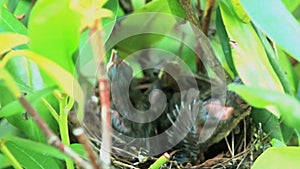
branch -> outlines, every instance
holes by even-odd
[[[110,84],[107,75],[106,71],[105,62],[106,59],[105,54],[106,54],[104,46],[102,42],[104,33],[102,29],[98,27],[100,21],[101,20],[96,20],[93,28],[90,28],[91,32],[90,33],[92,49],[93,49],[94,59],[98,65],[98,78],[99,92],[101,103],[101,114],[102,136],[102,142],[100,150],[100,159],[103,165],[106,166],[110,166],[111,164],[111,152],[112,146],[111,129],[111,125],[110,102]]]
[[[195,48],[196,51],[202,55],[196,58],[196,59],[200,57],[201,57],[202,64],[203,63],[207,66],[214,70],[214,71],[216,78],[215,78],[219,85],[220,84],[225,84],[224,77],[224,71],[212,48],[209,40],[206,36],[201,30],[202,29],[199,21],[193,11],[188,0],[178,0],[184,10],[186,14],[186,17],[189,22],[194,25],[193,30],[197,37],[197,40]],[[197,30],[195,28],[196,26]]]

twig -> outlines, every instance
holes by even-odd
[[[99,169],[101,168],[98,162],[98,160],[94,153],[92,148],[90,144],[89,143],[88,137],[85,135],[84,130],[81,126],[81,125],[77,117],[74,113],[69,113],[69,114],[68,118],[70,122],[74,123],[75,127],[77,127],[73,130],[73,134],[77,137],[78,141],[82,144],[86,152],[93,167],[93,169]]]
[[[247,145],[247,130],[246,121],[244,117],[243,122],[244,127],[243,125],[244,132],[244,136],[243,140],[244,144],[243,143],[244,149],[245,152]]]
[[[197,18],[193,12],[192,7],[191,9],[190,1],[186,0],[178,0],[183,9],[186,14],[186,16],[187,20],[197,27],[200,28],[201,28],[200,22],[199,22]]]
[[[61,141],[53,132],[39,115],[25,98],[26,97],[23,96],[19,97],[19,101],[30,115],[32,116],[33,120],[34,120],[45,135],[48,141],[48,145],[49,144],[56,147],[57,148],[68,156],[72,158],[76,164],[84,168],[88,168],[88,169],[92,168],[90,164],[83,159],[75,152],[69,147],[64,145]]]
[[[197,0],[196,9],[198,10],[199,14],[199,16],[198,17],[200,22],[202,22],[203,12],[203,10],[201,8],[201,4],[200,0]]]
[[[114,159],[115,160],[112,160],[115,165],[121,166],[126,168],[135,169],[140,169],[138,168],[137,168],[128,164],[124,163],[120,161],[118,161]]]
[[[233,157],[233,152],[230,145],[229,144],[227,137],[225,137],[225,141],[228,149],[232,157]]]
[[[211,16],[215,2],[215,0],[208,0],[206,4],[204,15],[204,18],[202,24],[202,31],[205,32],[203,33],[207,35],[208,33],[210,20],[211,18]]]
[[[181,5],[183,9],[186,14],[186,16],[187,20],[197,27],[197,28],[201,28],[200,22],[199,22],[197,18],[194,14],[189,1],[185,0],[179,0],[179,2]],[[196,64],[197,68],[197,72],[201,72],[203,71],[203,67],[204,67],[201,61],[199,56],[195,55]]]
[[[87,154],[94,169],[100,169],[100,166],[96,157],[94,154],[92,149],[88,141],[88,139],[84,133],[84,130],[80,127],[73,129],[73,134],[77,137],[78,141],[82,144],[85,150],[85,151]]]
[[[234,132],[231,132],[231,145],[232,153],[232,157],[234,157],[235,153],[235,145],[234,136]]]

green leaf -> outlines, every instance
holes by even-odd
[[[32,1],[24,0],[19,0],[19,1],[16,8],[14,12],[14,15],[17,16],[25,15],[24,18],[23,18],[19,21],[21,22],[25,25],[27,26],[28,21],[30,12],[31,11],[31,7],[33,2]]]
[[[290,12],[292,12],[300,5],[300,1],[298,0],[282,0],[282,1],[286,7]]]
[[[274,70],[277,76],[281,83],[285,93],[292,95],[294,94],[292,89],[291,85],[288,80],[286,74],[283,69],[280,63],[279,64],[278,54],[276,54],[273,48],[267,38],[260,30],[256,29],[256,31],[265,49],[268,59]]]
[[[144,6],[138,10],[137,9],[134,13],[150,12],[154,12],[169,13],[171,12],[169,8],[168,7],[168,2],[164,0],[154,0],[156,1],[152,1],[148,3]]]
[[[13,57],[18,56],[23,56],[31,60],[37,64],[41,70],[48,74],[47,75],[53,79],[56,85],[58,85],[61,90],[69,96],[73,98],[78,104],[78,117],[81,121],[83,118],[83,107],[84,103],[83,98],[83,92],[77,80],[70,73],[66,71],[58,65],[50,60],[40,55],[29,50],[18,50],[10,52],[9,52],[3,60],[3,62],[6,62]]]
[[[257,124],[261,123],[262,124],[262,128],[265,133],[270,134],[270,137],[273,138],[280,140],[282,142],[284,142],[283,134],[280,127],[280,120],[269,111],[265,109],[260,109],[254,108],[251,113],[251,117],[254,121]]]
[[[297,85],[297,77],[294,68],[291,63],[288,56],[287,55],[280,47],[277,47],[277,52],[280,64],[281,65],[285,75],[286,75],[287,78],[292,89],[293,93],[296,93]]]
[[[66,160],[64,159],[69,158],[62,152],[56,148],[51,146],[47,144],[37,142],[21,138],[17,137],[8,137],[6,143],[10,143],[10,142],[16,145],[16,146],[23,147],[24,150],[29,151],[42,155],[50,157],[53,157],[62,160]],[[25,145],[27,146],[24,146]]]
[[[0,168],[6,168],[10,166],[10,162],[6,157],[1,154],[0,155]]]
[[[119,8],[118,1],[116,0],[110,0],[103,6],[113,12],[114,16],[111,18],[103,18],[102,24],[103,22],[103,27],[105,34],[105,38],[104,36],[103,40],[105,43],[110,36],[112,32],[115,25],[117,19],[117,15],[118,9]]]
[[[9,11],[13,13],[15,10],[18,3],[18,0],[7,0],[6,4],[8,9],[9,9]]]
[[[82,144],[74,143],[69,146],[73,149],[71,150],[73,150],[77,153],[82,157],[85,159],[88,159],[88,157],[84,148]]]
[[[15,18],[15,16],[2,6],[0,6],[0,32],[13,32],[25,35],[27,34],[27,30],[23,24]]]
[[[116,29],[114,37],[119,37],[130,36],[127,38],[117,40],[123,40],[118,43],[116,49],[118,49],[119,53],[122,57],[126,57],[127,55],[139,50],[151,47],[153,45],[159,41],[164,37],[163,33],[169,32],[173,27],[176,21],[175,18],[172,20],[170,15],[165,15],[171,13],[166,0],[157,0],[156,1],[152,1],[141,8],[133,13],[135,14],[127,17],[122,20],[120,25],[120,29]],[[160,32],[160,34],[148,33],[150,31],[155,31]]]
[[[243,8],[240,2],[240,0],[231,0],[231,2],[233,5],[234,10],[236,14],[241,21],[245,23],[250,23],[250,21],[251,21],[249,17]]]
[[[243,85],[231,84],[229,86],[228,84],[228,89],[233,91],[237,93],[247,102],[253,106],[259,108],[265,108],[269,106],[273,106],[280,112],[280,116],[281,116],[285,124],[287,124],[289,127],[294,128],[300,129],[300,112],[299,114],[300,106],[300,102],[295,98],[289,95],[274,91],[269,89],[265,89],[257,87],[248,87]],[[278,117],[278,116],[279,115],[275,114],[274,115]]]
[[[218,8],[216,12],[216,24],[217,34],[219,38],[220,43],[222,47],[222,48],[225,58],[226,63],[232,72],[234,78],[237,74],[236,69],[235,69],[232,57],[232,54],[229,42],[229,38],[224,25],[220,11],[220,8]],[[227,71],[228,73],[230,72],[228,71]]]
[[[210,41],[214,51],[218,59],[222,65],[222,66],[224,69],[229,75],[233,80],[235,76],[233,73],[231,68],[230,70],[227,60],[226,62],[226,58],[222,50],[221,44],[220,44],[215,40],[213,39]]]
[[[271,147],[258,157],[251,168],[252,169],[262,169],[281,168],[287,168],[294,169],[299,168],[300,164],[300,158],[299,153],[300,155],[300,147]]]
[[[186,15],[178,0],[167,0],[169,8],[172,14],[176,16],[181,18],[185,18],[186,16]]]
[[[18,161],[24,168],[41,169],[46,169],[50,167],[51,165],[51,169],[59,169],[63,167],[61,161],[58,160],[49,156],[48,152],[44,150],[44,154],[37,153],[29,149],[35,146],[36,146],[40,148],[46,148],[46,150],[49,150],[49,148],[42,146],[41,147],[39,143],[31,142],[22,142],[27,144],[21,144],[20,146],[19,142],[12,141],[8,140],[5,144],[10,151]],[[58,151],[57,154],[59,154]]]
[[[7,70],[0,66],[0,81],[3,81],[5,86],[7,87],[9,93],[11,93],[15,98],[19,98],[22,95],[18,87],[14,82],[14,80]]]
[[[25,110],[23,106],[22,106],[18,100],[16,100],[12,102],[5,106],[1,109],[0,110],[0,118],[7,117],[24,112]],[[35,104],[39,99],[47,94],[48,94],[53,91],[56,87],[52,86],[33,93],[26,96],[25,95],[26,100],[30,102],[31,104]]]
[[[292,56],[297,60],[300,61],[300,49],[298,45],[300,43],[300,39],[297,37],[300,37],[300,28],[299,24],[289,11],[285,7],[283,3],[279,0],[274,0],[271,2],[268,0],[262,0],[258,2],[254,1],[244,0],[240,0],[244,8],[245,9],[255,25],[259,27],[263,32],[280,46]]]
[[[31,12],[28,25],[28,32],[30,39],[30,49],[55,62],[70,73],[74,73],[74,64],[72,60],[72,56],[78,47],[80,36],[80,15],[76,12],[70,9],[70,0],[54,0],[50,1],[37,1],[34,7]]]
[[[272,146],[275,147],[284,147],[287,145],[285,143],[280,140],[276,139],[272,139],[271,142]]]
[[[43,141],[45,142],[47,141],[44,135],[41,131],[41,130],[37,125],[35,121],[25,112],[24,108],[20,104],[18,100],[15,100],[7,104],[3,105],[4,106],[0,111],[0,117],[6,117],[6,118],[9,122],[10,123],[22,131],[26,134],[28,138],[39,141]],[[57,124],[55,120],[49,112],[49,111],[43,104],[39,99],[46,94],[51,92],[56,87],[50,87],[34,93],[30,93],[26,96],[25,96],[27,100],[32,103],[35,109],[43,119],[54,132],[55,132],[59,129],[57,129]],[[49,101],[53,100],[53,95],[51,99],[51,97],[47,97],[45,98]],[[55,103],[51,106],[55,107]]]
[[[22,92],[26,93],[30,93],[41,89],[44,88],[45,85],[42,78],[41,73],[36,64],[24,57],[18,56],[17,57],[11,58],[5,66],[5,67],[14,79],[15,83],[18,85]]]
[[[18,85],[22,92],[28,94],[28,95],[45,88],[45,87],[40,71],[37,66],[37,65],[28,59],[24,57],[16,56],[18,57],[10,58],[5,67],[9,72],[14,79],[13,83]],[[47,141],[44,135],[36,124],[36,122],[29,116],[23,112],[7,117],[7,120],[13,125],[21,130],[26,134],[28,138],[39,141]],[[37,101],[33,106],[39,114],[53,131],[56,132],[58,129],[57,123],[49,111],[44,105],[41,101]],[[2,102],[4,106],[10,103],[17,98],[9,98],[10,94],[11,93],[5,92],[2,93],[6,96],[3,98],[1,98],[1,103]],[[58,108],[56,99],[51,95],[46,97],[47,101],[51,104],[54,109]],[[4,58],[5,63],[6,62],[8,58]],[[50,86],[57,85],[55,84],[49,85]]]
[[[135,10],[139,9],[145,5],[145,0],[131,0],[131,3],[134,9]]]
[[[17,135],[19,134],[19,130],[10,124],[8,122],[6,119],[2,119],[0,122],[0,128],[1,132],[0,135],[0,139],[2,139],[9,136]],[[0,163],[1,165],[1,161]]]

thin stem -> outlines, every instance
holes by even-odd
[[[61,99],[63,100],[59,100],[59,107],[60,111],[59,115],[59,122],[58,120],[60,132],[61,138],[63,144],[68,146],[70,145],[70,141],[68,129],[68,113],[73,105],[74,104],[74,100],[70,98],[70,99],[66,96],[65,96]],[[67,169],[74,169],[74,165],[72,160],[70,159],[66,159],[66,163]]]
[[[59,116],[55,109],[53,108],[51,104],[49,104],[49,102],[44,98],[41,99],[43,103],[47,108],[50,112],[51,114],[58,123],[59,120]]]
[[[78,141],[82,144],[85,150],[85,151],[87,154],[94,169],[99,169],[101,168],[95,155],[92,148],[89,143],[88,139],[84,133],[84,130],[80,127],[77,128],[73,130],[73,134],[77,137]]]
[[[0,145],[0,149],[7,158],[11,161],[11,165],[16,169],[23,169],[21,165],[16,159],[13,155],[5,145],[5,143],[4,143],[5,141],[1,141]]]

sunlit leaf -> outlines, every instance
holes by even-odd
[[[240,2],[240,0],[231,0],[231,1],[233,5],[234,10],[240,20],[245,23],[249,23],[251,21],[248,15],[243,8]]]
[[[220,6],[223,21],[227,32],[229,37],[232,48],[232,55],[235,67],[244,84],[248,86],[256,86],[269,89],[276,91],[283,92],[283,88],[280,81],[269,62],[268,58],[261,42],[259,38],[254,29],[250,23],[247,24],[241,21],[237,17],[233,12],[233,8],[229,0],[224,0],[222,1],[218,1]],[[273,107],[268,107],[268,109],[278,116],[278,114]],[[254,73],[258,71],[260,73]]]
[[[29,46],[31,50],[55,62],[70,73],[74,73],[74,64],[72,61],[72,56],[78,47],[79,43],[80,35],[80,15],[76,12],[70,8],[70,0],[53,0],[49,1],[37,1],[34,6],[31,12],[28,24],[28,33],[30,40]]]
[[[299,168],[300,164],[300,155],[299,157],[300,151],[300,147],[272,147],[268,149],[262,154],[258,157],[251,168],[254,169],[262,169],[281,168],[291,168],[289,169]]]
[[[90,28],[94,28],[96,22],[95,21],[100,19],[113,16],[113,14],[110,10],[103,8],[103,5],[108,1],[106,0],[88,0],[84,1],[76,0],[72,0],[70,5],[71,9],[72,9],[78,12],[82,16],[81,21],[81,30],[87,27]],[[100,29],[101,29],[103,25],[99,25],[95,28]],[[97,23],[100,24],[101,24],[101,22]]]
[[[277,91],[284,91],[279,80],[271,66],[269,62],[263,47],[256,33],[251,24],[246,24],[240,21],[233,13],[231,5],[227,0],[219,1],[222,17],[228,34],[233,44],[232,53],[234,64],[239,75],[244,83],[249,86],[258,86],[263,87]],[[253,73],[258,72],[260,73]]]
[[[7,62],[10,58],[17,56],[23,56],[33,61],[34,62],[53,79],[54,79],[56,83],[62,91],[77,101],[78,105],[78,117],[81,121],[83,118],[83,104],[84,106],[83,97],[83,93],[81,88],[79,84],[75,78],[70,73],[66,71],[58,65],[50,60],[40,55],[29,50],[15,50],[17,51],[12,51],[6,55],[6,56],[3,60],[3,62]]]
[[[0,55],[8,51],[14,47],[19,45],[28,43],[28,37],[24,35],[13,33],[1,33],[0,36],[0,42],[4,42],[6,43],[1,43],[0,50]]]
[[[300,49],[298,44],[300,44],[300,25],[280,0],[274,0],[271,2],[268,0],[260,0],[259,2],[246,0],[241,0],[241,3],[254,23],[256,25],[269,37],[273,40],[286,51],[292,56],[300,62]]]
[[[74,58],[76,65],[77,72],[80,69],[89,62],[95,62],[94,60],[93,53],[91,45],[88,40],[89,40],[89,35],[90,31],[88,29],[81,34],[79,49],[80,52],[78,56]],[[103,42],[106,42],[109,38],[112,32],[116,22],[117,18],[117,13],[119,8],[118,1],[116,0],[110,0],[103,6],[106,8],[112,11],[114,15],[114,17],[112,18],[103,18],[103,23],[102,21],[103,26],[102,27],[105,34],[103,38]],[[96,70],[95,68],[94,72],[94,74]]]

